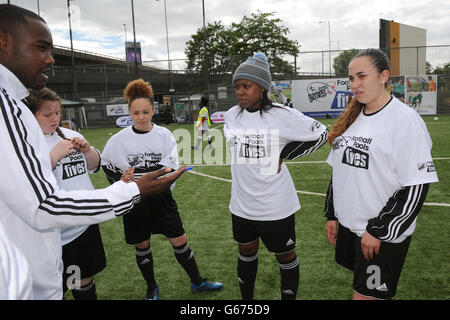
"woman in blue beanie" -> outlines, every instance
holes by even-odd
[[[271,83],[270,66],[264,53],[256,53],[237,68],[233,76],[233,82],[238,104],[226,112],[224,132],[231,155],[232,193],[229,207],[232,214],[233,235],[239,249],[237,270],[242,299],[253,299],[254,288],[258,265],[258,251],[260,238],[269,251],[274,253],[280,267],[281,285],[281,299],[295,299],[299,281],[299,265],[295,250],[295,213],[301,208],[294,185],[287,167],[281,160],[286,159],[291,160],[312,153],[326,142],[328,132],[325,126],[306,116],[296,109],[273,103],[269,98]]]

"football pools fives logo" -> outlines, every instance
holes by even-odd
[[[180,165],[212,165],[253,164],[258,165],[261,169],[261,175],[267,175],[276,174],[278,170],[279,160],[281,150],[279,144],[279,130],[275,129],[269,130],[257,129],[259,130],[225,130],[225,132],[216,128],[209,129],[209,134],[212,139],[212,148],[203,147],[196,151],[191,151],[191,147],[196,143],[197,135],[192,136],[189,130],[182,128],[178,128],[172,132],[177,143],[178,153],[178,157]],[[207,140],[205,135],[203,135],[203,146],[207,146]]]
[[[427,162],[422,162],[417,165],[418,170],[421,171],[425,169],[426,169],[427,172],[435,172],[436,170],[433,161],[425,161]]]
[[[368,138],[359,136],[339,136],[335,141],[333,147],[334,150],[345,148],[342,158],[342,163],[358,168],[367,169],[369,168],[369,154],[364,151],[369,151],[372,138]]]

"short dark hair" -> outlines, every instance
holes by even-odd
[[[208,98],[207,98],[203,96],[202,96],[200,101],[200,105],[206,107],[208,106]]]
[[[28,25],[27,17],[28,18],[39,20],[46,24],[44,19],[35,13],[31,11],[15,5],[7,4],[0,4],[0,30],[8,34],[15,34],[20,27]]]

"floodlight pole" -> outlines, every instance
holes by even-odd
[[[207,54],[206,43],[207,37],[205,21],[205,9],[204,0],[202,0],[203,18],[203,30],[204,34],[203,49],[204,54],[203,58],[204,70],[205,92],[207,98],[209,99],[209,90],[208,71]]]
[[[329,45],[329,72],[331,76],[331,43],[330,26],[330,20],[328,20],[328,29]]]
[[[72,33],[70,5],[70,1],[74,1],[72,0],[67,0],[68,15],[69,25],[70,42],[71,46],[71,70],[72,74],[73,94],[73,100],[77,102],[78,97],[77,96],[77,85],[75,75],[75,64],[74,57],[73,42]]]
[[[165,17],[166,35],[167,54],[168,59],[169,77],[170,83],[170,87],[169,92],[173,92],[173,87],[172,70],[169,49],[169,43],[168,30],[167,13],[166,4],[166,0],[164,0],[164,9]]]
[[[138,59],[137,53],[136,40],[135,26],[134,9],[134,2],[135,1],[131,0],[132,14],[133,31],[134,41],[134,62],[135,76],[137,80],[139,77],[139,70],[138,63],[137,59]]]
[[[330,24],[330,20],[326,20],[328,24],[328,38],[329,54],[329,73],[331,76],[331,41]],[[325,20],[323,21],[319,21],[319,25],[320,24],[325,22]]]

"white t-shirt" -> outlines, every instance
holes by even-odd
[[[103,150],[101,157],[101,166],[112,165],[124,172],[130,167],[134,167],[135,180],[147,173],[156,170],[162,166],[166,166],[177,170],[179,166],[176,141],[171,132],[166,128],[153,124],[152,130],[146,133],[135,133],[132,126],[125,128],[114,135],[108,140]]]
[[[93,224],[103,222],[124,214],[130,211],[135,203],[142,198],[136,183],[125,183],[121,181],[103,189],[88,191],[83,190],[67,191],[59,189],[51,167],[48,145],[35,117],[22,100],[29,95],[28,90],[12,72],[0,64],[0,145],[2,149],[2,157],[0,157],[0,168],[2,183],[0,183],[0,221],[5,227],[5,236],[25,255],[31,272],[33,298],[42,300],[62,298],[62,271],[60,227]]]
[[[87,162],[83,153],[75,149],[75,151],[61,159],[56,164],[53,173],[61,190],[67,191],[76,190],[94,190],[89,174],[93,173],[97,170],[88,170]],[[74,227],[61,228],[61,240],[63,245],[71,242],[82,234],[89,226],[74,226]],[[48,144],[50,151],[54,148],[56,144],[63,140],[55,131],[54,133],[44,135]],[[80,133],[60,126],[60,129],[66,138],[69,139],[76,137],[84,138]]]
[[[273,107],[266,112],[249,112],[239,106],[234,106],[225,113],[225,121],[224,132],[231,155],[232,190],[229,210],[236,215],[250,220],[268,221],[286,218],[301,208],[294,184],[286,165],[282,164],[280,173],[277,173],[281,150],[291,141],[313,141],[318,139],[327,128],[313,119],[306,116],[298,110],[279,105],[279,107]]]
[[[327,160],[328,164],[333,167],[333,194],[335,214],[341,224],[360,236],[364,234],[369,219],[376,218],[394,192],[403,187],[434,182],[438,181],[431,155],[432,142],[424,122],[417,112],[394,98],[382,109],[376,113],[366,116],[362,111],[356,120],[341,136],[337,137]],[[413,233],[416,220],[400,237],[391,242],[400,242]]]

